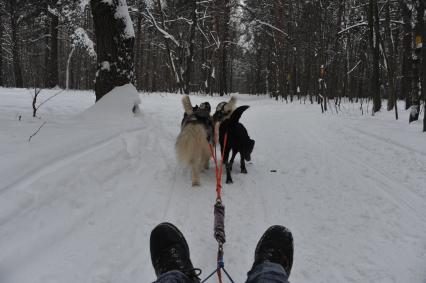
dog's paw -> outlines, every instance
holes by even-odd
[[[241,173],[246,174],[248,173],[246,168],[242,168],[241,171]]]
[[[232,171],[233,163],[228,163],[226,166],[226,167],[228,171]]]
[[[226,184],[232,184],[233,182],[233,180],[231,179],[227,179],[226,182]]]

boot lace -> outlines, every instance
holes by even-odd
[[[191,263],[188,259],[182,257],[182,252],[175,248],[169,248],[171,249],[164,250],[161,255],[157,260],[156,264],[159,268],[161,273],[164,273],[168,271],[177,270],[185,274],[186,276],[195,281],[198,282],[200,281],[201,269],[193,267]]]

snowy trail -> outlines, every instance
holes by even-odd
[[[51,172],[56,171],[60,168],[71,163],[75,162],[83,156],[91,153],[101,148],[106,146],[112,142],[116,139],[120,139],[122,135],[132,132],[136,131],[140,131],[143,129],[133,129],[125,132],[121,132],[107,137],[92,144],[86,144],[84,147],[78,148],[75,151],[67,153],[61,156],[54,158],[50,160],[46,160],[44,164],[38,164],[37,168],[30,170],[24,177],[20,176],[18,180],[13,183],[6,186],[0,189],[0,193],[12,189],[17,189],[28,186],[38,179],[39,179]]]
[[[293,231],[295,239],[295,258],[291,282],[403,282],[424,283],[426,276],[426,193],[424,189],[426,156],[423,136],[414,130],[406,130],[407,125],[390,120],[391,113],[384,113],[382,117],[357,117],[353,115],[320,115],[318,106],[278,103],[269,99],[250,96],[239,96],[239,105],[248,104],[252,107],[243,115],[242,121],[256,142],[253,159],[247,166],[248,174],[239,174],[239,157],[233,167],[234,185],[224,185],[223,199],[226,209],[226,233],[225,257],[227,268],[237,282],[243,282],[252,262],[255,245],[265,229],[272,224],[286,225]],[[141,95],[143,116],[125,124],[103,127],[59,122],[38,135],[31,148],[36,159],[26,159],[26,134],[33,124],[24,125],[22,140],[7,130],[0,144],[0,157],[14,159],[9,163],[1,161],[2,177],[0,200],[0,282],[10,283],[63,282],[151,282],[155,278],[149,256],[149,233],[161,221],[172,221],[183,231],[189,243],[193,262],[206,275],[215,267],[216,245],[212,232],[215,181],[214,168],[202,174],[200,187],[192,189],[189,170],[177,165],[174,153],[174,142],[178,133],[182,112],[179,95]],[[75,101],[69,115],[76,114],[90,105],[86,99],[79,103],[67,96],[67,101]],[[11,121],[1,118],[0,125],[12,130]],[[208,97],[213,107],[222,100]],[[204,97],[192,97],[193,103],[204,101]],[[13,105],[14,97],[8,97],[8,104]],[[395,129],[402,131],[405,135],[395,135]],[[56,117],[53,109],[49,116]]]
[[[398,180],[393,176],[386,173],[379,167],[377,168],[369,164],[369,159],[364,157],[365,161],[359,158],[360,154],[355,154],[350,152],[349,148],[345,148],[333,156],[333,159],[336,159],[343,166],[350,162],[349,166],[353,167],[353,172],[357,172],[357,175],[363,175],[367,178],[371,178],[376,183],[380,185],[376,186],[372,186],[372,188],[382,190],[383,193],[389,197],[389,201],[393,202],[397,205],[402,204],[413,211],[417,216],[421,220],[426,224],[426,215],[422,214],[421,210],[424,205],[425,198],[421,198],[416,194],[411,192],[410,188]],[[314,139],[316,143],[320,145],[322,150],[331,153],[334,151],[321,136],[318,132],[312,131],[312,129],[315,129],[315,125],[310,125],[305,133],[308,133],[306,137],[307,141],[309,137]],[[349,135],[345,135],[345,140],[340,142],[343,143],[356,138],[353,134],[348,140]],[[404,147],[399,148],[400,151],[408,150],[408,155],[413,151],[403,146]],[[405,190],[403,194],[400,193],[401,188]],[[359,144],[352,144],[352,148],[354,146],[359,146]],[[367,176],[364,172],[370,172]],[[398,145],[390,143],[395,146]]]

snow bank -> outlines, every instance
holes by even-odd
[[[141,103],[139,95],[135,87],[131,83],[123,86],[117,87],[103,97],[96,103],[81,114],[81,118],[85,120],[93,122],[112,123],[116,122],[120,124],[124,120],[132,119],[135,116],[132,111],[133,107]]]

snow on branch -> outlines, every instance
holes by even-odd
[[[347,75],[351,74],[360,64],[362,61],[361,59],[348,73],[347,71]]]
[[[113,0],[102,0],[101,2],[105,3],[111,6],[113,5]]]
[[[96,53],[94,48],[94,44],[92,40],[89,37],[86,32],[83,28],[77,28],[74,32],[74,33],[71,37],[73,42],[72,43],[73,47],[78,47],[86,49],[86,50],[91,57],[96,57]]]
[[[343,30],[338,32],[338,36],[339,35],[352,29],[360,26],[367,26],[367,22],[362,22],[358,23],[354,25],[348,27]]]
[[[276,27],[271,24],[260,20],[258,20],[254,21],[260,24],[268,27],[283,34],[283,35],[288,36],[288,34],[282,30]]]
[[[52,8],[49,4],[48,7],[48,12],[53,15],[59,18],[61,16],[58,10],[54,8]]]
[[[148,8],[147,10],[148,14],[151,19],[152,22],[159,32],[162,33],[165,38],[170,39],[177,47],[181,47],[180,46],[179,42],[175,39],[175,37],[160,27],[156,21],[154,17],[149,10]]]
[[[169,24],[174,22],[181,21],[185,22],[189,25],[192,25],[193,24],[192,20],[190,20],[186,18],[182,17],[178,17],[178,18],[170,20],[166,20],[165,22]]]
[[[89,3],[89,0],[80,0],[80,2],[79,7],[81,11],[84,11],[86,7]]]
[[[118,0],[118,3],[114,17],[116,18],[114,19],[122,20],[125,25],[124,33],[124,37],[127,39],[136,37],[135,36],[134,27],[133,28],[133,23],[130,16],[126,0]],[[105,1],[113,1],[111,0],[102,0]]]
[[[114,6],[116,5],[114,17],[115,19],[120,20],[124,23],[125,27],[124,28],[124,37],[125,39],[134,38],[135,34],[134,30],[133,23],[130,16],[129,11],[126,0],[102,0],[100,1],[110,6]],[[80,0],[83,2],[80,2],[81,7],[85,7],[84,6],[87,1],[88,0]]]
[[[196,4],[199,5],[205,4],[209,4],[213,3],[213,0],[207,0],[203,1],[197,1]]]
[[[200,26],[198,22],[197,23],[197,27],[200,32],[203,36],[209,45],[211,44],[209,39],[208,38],[205,33]]]
[[[44,34],[39,37],[35,39],[29,39],[23,41],[25,42],[34,43],[38,42],[47,38],[51,38],[51,34]]]

